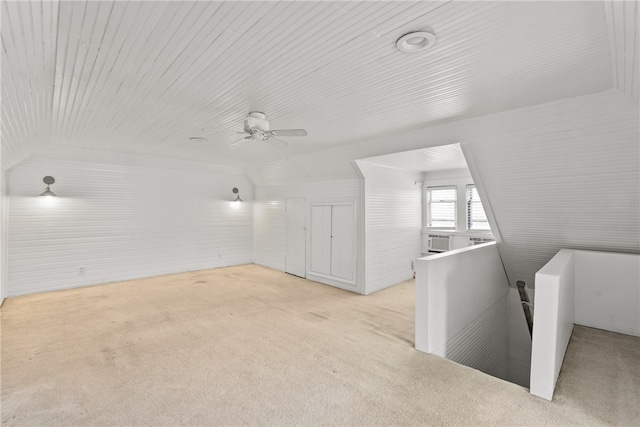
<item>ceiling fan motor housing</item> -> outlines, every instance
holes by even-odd
[[[264,113],[256,112],[250,112],[246,118],[244,124],[245,130],[250,129],[256,129],[262,131],[269,131],[269,124]]]

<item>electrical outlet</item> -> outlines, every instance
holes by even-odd
[[[217,253],[218,260],[219,259],[223,258],[222,257],[222,253]]]
[[[84,274],[85,272],[85,268],[84,266],[80,266],[79,269],[79,274]]]

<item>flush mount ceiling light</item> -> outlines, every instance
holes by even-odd
[[[237,202],[243,202],[243,201],[240,197],[238,188],[235,188],[235,186],[232,190],[233,193],[237,195],[234,201]]]
[[[50,176],[46,176],[43,178],[43,182],[47,185],[45,191],[38,196],[41,197],[58,197],[55,193],[50,190],[50,185],[54,183],[55,183],[55,179]]]
[[[191,142],[208,142],[207,138],[195,136],[194,137],[190,137],[188,140]]]
[[[436,38],[435,35],[429,32],[419,31],[421,32],[412,32],[404,35],[397,40],[396,45],[399,50],[406,53],[412,53],[421,52],[430,49],[435,43]]]

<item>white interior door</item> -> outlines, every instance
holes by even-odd
[[[355,232],[354,209],[354,205],[332,205],[331,222],[331,275],[337,277],[351,281],[354,279],[354,266],[355,262],[354,245]]]
[[[305,198],[285,198],[286,222],[286,239],[285,262],[285,272],[301,277],[306,277],[306,202]]]
[[[317,273],[331,275],[331,234],[332,212],[332,206],[328,205],[326,206],[312,206],[311,213],[311,239],[310,270]]]

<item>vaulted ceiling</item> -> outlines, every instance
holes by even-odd
[[[456,144],[443,145],[394,153],[380,156],[376,156],[363,159],[370,163],[382,166],[418,172],[435,171],[454,169],[469,169],[460,144]]]
[[[638,84],[633,72],[637,57],[626,53],[629,46],[638,50],[624,26],[626,15],[601,2],[384,2],[355,1],[345,2],[221,2],[97,1],[25,2],[2,1],[2,161],[7,168],[47,147],[74,147],[104,151],[142,154],[248,167],[389,134],[389,144],[393,144],[393,133],[409,128],[482,115],[616,88],[633,92]],[[273,128],[307,128],[308,138],[288,138],[289,147],[279,150],[258,141],[233,150],[228,145],[238,139],[244,117],[250,111],[265,111]],[[423,53],[405,54],[396,49],[395,41],[406,32],[428,29],[436,35],[436,46]],[[194,135],[208,141],[189,141]]]

